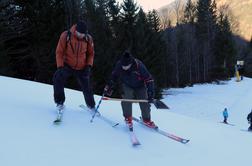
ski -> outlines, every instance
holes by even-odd
[[[146,127],[147,127],[152,130],[160,134],[176,141],[184,144],[188,143],[190,140],[183,138],[180,137],[173,134],[171,134],[158,128],[159,127],[154,128],[150,128],[144,124],[142,120],[137,118],[133,117],[133,120],[137,122]]]
[[[236,126],[233,124],[223,122],[219,122],[221,123],[232,126]]]
[[[53,121],[54,124],[58,124],[62,122],[63,111],[65,106],[64,105],[61,107],[57,108],[57,115],[56,120]]]
[[[107,118],[102,115],[101,114],[99,111],[97,111],[95,116],[98,118],[102,120],[113,127],[117,127],[116,126],[120,124],[118,123],[113,121]],[[88,112],[93,116],[94,112],[92,112],[89,108],[82,104],[78,106],[80,107],[80,108]]]
[[[133,126],[132,125],[128,125],[126,122],[126,126],[128,127],[129,131],[130,140],[132,144],[132,146],[136,146],[141,144],[140,143],[134,131],[133,130]]]
[[[133,130],[131,131],[132,130],[129,131],[130,139],[133,147],[134,146],[141,145],[139,141],[136,136],[136,135]]]

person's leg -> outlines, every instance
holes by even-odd
[[[224,121],[222,122],[227,123],[227,117],[224,117]]]
[[[132,103],[130,102],[126,102],[122,101],[121,104],[123,112],[123,116],[126,118],[132,118]],[[122,98],[125,99],[133,99],[134,97],[134,90],[126,85],[124,84],[122,85],[123,91]]]
[[[63,67],[62,69],[58,69],[54,74],[53,80],[54,96],[54,100],[56,104],[62,105],[65,101],[64,85],[65,85],[67,78],[69,78],[70,75],[71,77],[72,72],[70,68],[68,67]]]
[[[151,111],[150,106],[150,104],[146,102],[140,102],[139,104],[140,106],[142,117],[144,121],[149,121],[151,120],[151,116],[150,111]],[[138,99],[142,99],[147,100],[148,96],[147,97],[147,92],[145,87],[143,87],[136,90],[136,98]]]
[[[94,96],[91,85],[90,84],[90,78],[89,73],[88,73],[84,70],[79,70],[81,71],[76,71],[76,76],[82,90],[86,104],[89,108],[95,108],[95,103]]]

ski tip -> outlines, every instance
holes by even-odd
[[[142,144],[139,142],[137,142],[132,144],[133,147],[136,147]]]
[[[61,120],[55,120],[53,123],[56,125],[60,124]]]
[[[187,139],[183,140],[182,139],[181,143],[185,144],[189,142],[191,140],[185,140]]]

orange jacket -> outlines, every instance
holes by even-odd
[[[72,68],[76,70],[80,70],[84,68],[85,66],[89,65],[93,66],[94,54],[94,46],[92,38],[89,34],[87,38],[88,39],[88,43],[85,39],[78,39],[76,35],[76,25],[73,25],[70,30],[71,34],[69,41],[67,41],[67,31],[65,31],[61,34],[56,50],[56,59],[57,67],[63,67],[65,63],[69,65]]]

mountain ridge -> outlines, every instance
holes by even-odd
[[[228,6],[229,8],[230,13],[234,19],[238,24],[238,31],[233,33],[240,36],[246,40],[248,41],[251,39],[252,35],[252,9],[252,0],[241,0],[243,1],[237,0],[216,0],[217,6],[219,8],[224,5]],[[176,23],[175,18],[174,7],[175,1],[173,1],[173,2],[158,9],[158,11],[161,17],[163,17],[168,13],[170,14],[171,22],[172,20],[172,25],[175,25]],[[186,5],[187,0],[181,0],[181,6]],[[196,0],[191,0],[194,2],[196,2]]]

